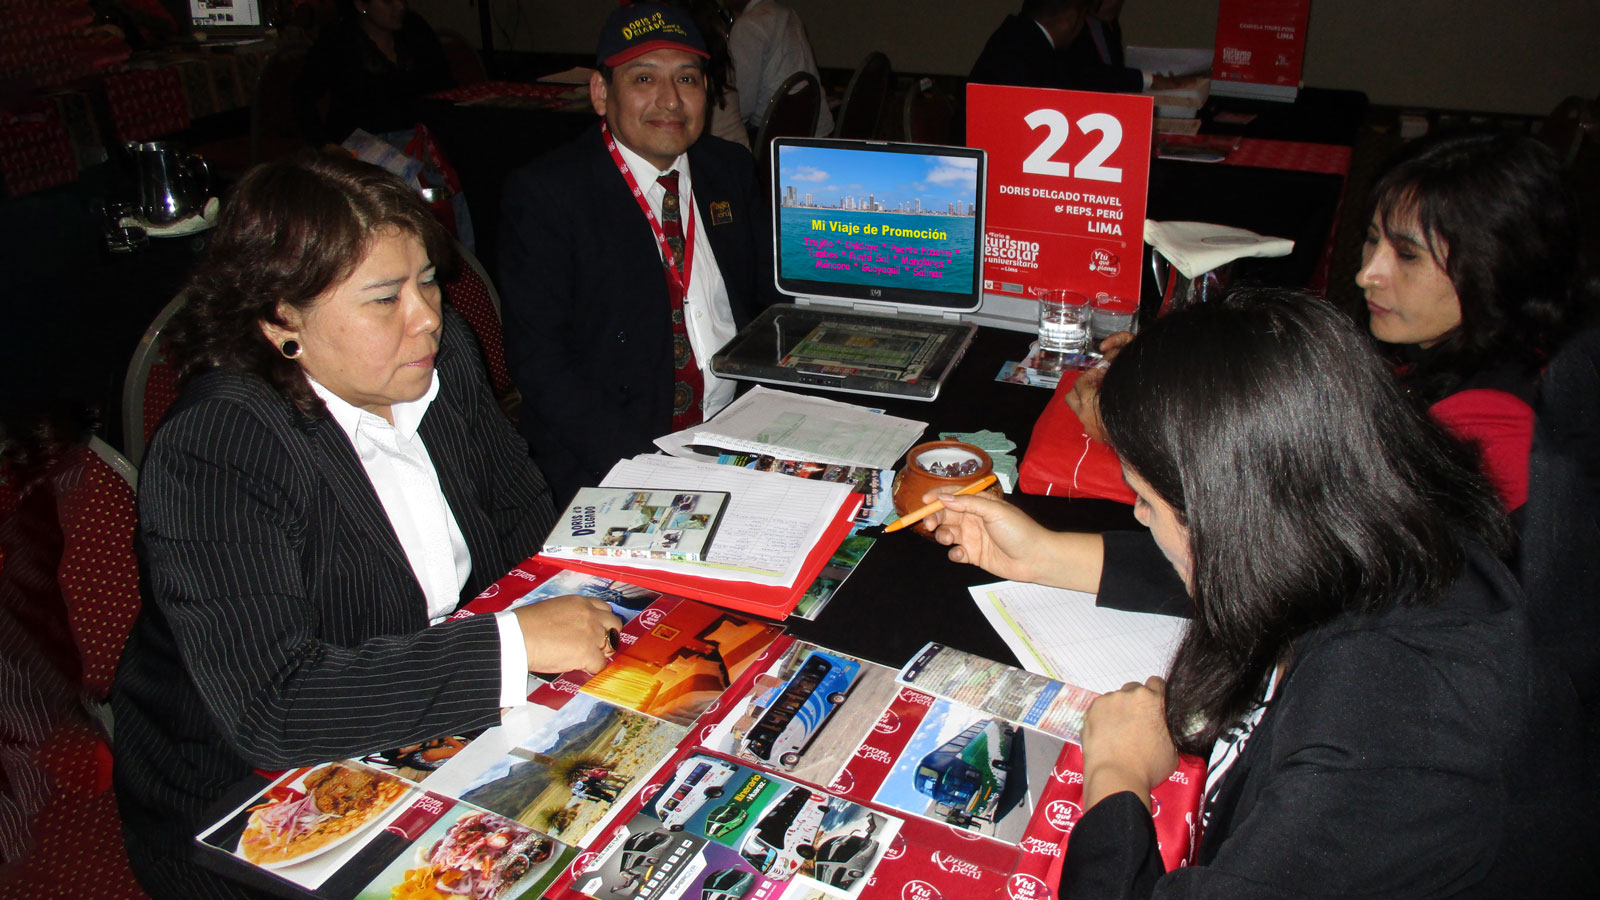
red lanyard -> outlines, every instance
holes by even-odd
[[[665,262],[674,258],[660,222],[648,203],[636,179],[625,161],[604,120],[600,123],[606,147],[650,225],[662,257],[666,276],[680,298],[687,299],[687,288],[690,282],[694,252],[694,231],[695,213],[691,195],[681,191],[679,199],[680,215],[684,232],[684,256],[681,276],[676,267]]]

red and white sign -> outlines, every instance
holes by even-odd
[[[972,84],[968,85],[968,142],[988,152],[984,287],[986,292],[1033,298],[1037,289],[1067,288],[1089,296],[1138,297],[1151,146],[1153,99],[1146,96]]]
[[[1230,90],[1235,85],[1269,86],[1284,91],[1287,99],[1292,99],[1301,82],[1310,0],[1220,0],[1213,63],[1212,93],[1239,93],[1269,96],[1267,92]]]

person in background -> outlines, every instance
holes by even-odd
[[[774,0],[723,0],[735,19],[727,41],[734,71],[742,86],[740,93],[740,112],[745,122],[752,130],[758,128],[769,102],[786,79],[797,72],[804,71],[820,78],[812,49],[799,16],[791,9]],[[816,136],[829,136],[835,127],[833,117],[825,98],[820,105]]]
[[[1099,0],[1094,12],[1086,18],[1085,26],[1064,50],[1074,68],[1074,88],[1110,92],[1135,93],[1152,89],[1161,90],[1198,84],[1199,79],[1176,78],[1127,66],[1125,62],[1124,41],[1119,19],[1126,0]]]
[[[567,595],[500,614],[449,619],[453,612],[539,547],[556,519],[549,488],[490,394],[477,345],[465,321],[443,308],[438,272],[454,263],[451,239],[415,192],[398,177],[340,154],[307,153],[252,169],[231,193],[185,305],[172,322],[167,353],[185,386],[153,438],[140,479],[138,547],[147,587],[142,608],[122,657],[111,701],[116,723],[114,780],[131,864],[152,897],[234,897],[255,895],[199,867],[194,840],[208,809],[254,769],[277,770],[385,751],[496,724],[504,707],[525,703],[528,672],[598,671],[608,658],[608,630],[622,624],[602,600]]]
[[[1511,535],[1499,503],[1466,450],[1406,399],[1386,364],[1352,322],[1320,300],[1283,291],[1259,291],[1174,313],[1134,338],[1109,368],[1100,400],[1103,423],[1138,499],[1136,510],[1196,610],[1167,673],[1098,697],[1085,717],[1083,810],[1067,849],[1058,897],[1147,897],[1576,896],[1590,842],[1574,695],[1533,650],[1523,596],[1500,560]],[[1079,573],[1061,539],[1005,502],[941,492],[933,529],[952,556],[1008,579],[1073,587]],[[1156,841],[1149,795],[1175,768],[1179,751],[1210,758],[1197,864],[1166,873]]]
[[[1097,22],[1095,10],[1110,8],[1112,21],[1120,12],[1121,0],[1107,0],[1104,6],[1093,0],[1025,0],[1017,14],[1008,16],[990,37],[969,75],[969,81],[987,84],[1084,90],[1134,92],[1149,88],[1164,89],[1184,86],[1189,80],[1144,73],[1102,61],[1088,26]],[[1120,34],[1117,30],[1117,56],[1121,55]]]
[[[705,65],[708,117],[706,128],[709,134],[750,148],[750,135],[741,118],[741,101],[728,48],[729,18],[717,0],[665,0],[671,5],[681,8],[689,13],[706,44],[708,58]]]
[[[418,122],[418,101],[424,94],[454,86],[452,74],[438,37],[422,17],[407,9],[405,0],[340,0],[341,19],[325,29],[309,52],[292,88],[292,103],[297,128],[312,147],[341,143],[357,128],[379,135],[411,128]]]
[[[582,486],[595,484],[618,459],[653,450],[652,439],[707,419],[733,399],[734,384],[710,373],[711,356],[762,308],[775,300],[768,220],[758,199],[751,154],[742,147],[704,133],[706,45],[683,10],[656,2],[617,7],[602,29],[589,96],[602,120],[584,134],[509,175],[504,189],[500,276],[508,366],[525,400],[518,422],[560,505]]]
[[[1372,212],[1356,282],[1364,291],[1370,333],[1389,347],[1401,384],[1452,432],[1478,446],[1484,469],[1510,511],[1522,506],[1527,494],[1528,466],[1540,369],[1590,313],[1588,288],[1580,262],[1580,209],[1553,152],[1532,137],[1507,133],[1470,132],[1429,135],[1403,147],[1374,184]]]

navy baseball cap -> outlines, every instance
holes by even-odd
[[[608,16],[600,37],[596,56],[598,65],[614,67],[645,53],[664,48],[683,50],[704,58],[710,58],[704,42],[688,13],[679,8],[659,3],[640,2],[621,5]]]

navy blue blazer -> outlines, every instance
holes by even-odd
[[[524,400],[518,424],[560,504],[581,486],[594,485],[617,460],[654,449],[651,440],[671,430],[673,371],[669,296],[661,258],[649,224],[606,149],[597,124],[583,135],[509,175],[504,192],[499,276],[508,366]],[[687,150],[695,201],[728,292],[734,321],[741,327],[778,296],[773,277],[769,215],[758,197],[751,155],[739,146],[707,134]]]

